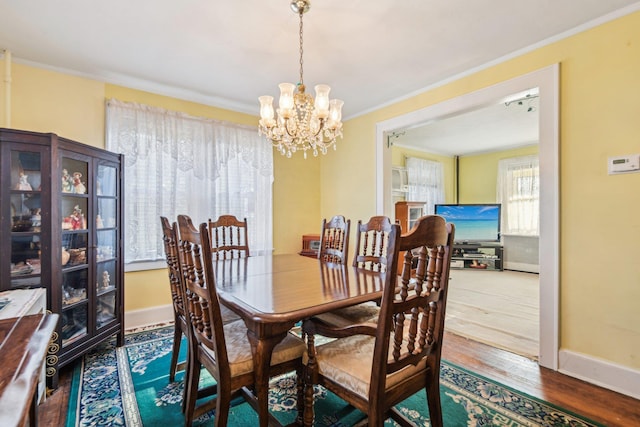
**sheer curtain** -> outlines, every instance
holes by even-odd
[[[438,162],[429,160],[411,157],[407,157],[406,162],[408,191],[407,198],[408,201],[425,201],[425,212],[429,214],[433,214],[435,210],[435,204],[444,203],[445,198],[444,185],[444,174],[442,164]]]
[[[502,220],[501,229],[503,235],[539,236],[539,160],[537,155],[532,155],[499,160],[498,167],[497,201],[502,204]]]
[[[241,219],[247,217],[249,229],[249,244],[253,255],[272,251],[272,194],[273,168],[272,147],[259,136],[256,128],[198,117],[139,104],[108,100],[107,105],[106,146],[108,150],[125,154],[125,218],[125,263],[164,260],[159,218],[165,216],[174,222],[178,214],[189,214],[196,225],[222,214],[231,214]]]

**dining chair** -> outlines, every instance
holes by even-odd
[[[208,233],[210,237],[214,259],[223,259],[243,257],[248,257],[250,253],[248,241],[248,231],[246,218],[242,221],[238,220],[234,215],[221,215],[215,221],[208,219]]]
[[[163,236],[163,241],[166,260],[168,271],[170,289],[172,300],[174,319],[174,333],[170,365],[169,382],[175,381],[175,376],[177,372],[186,369],[187,361],[178,363],[179,353],[183,336],[187,338],[188,334],[186,312],[184,304],[184,298],[179,261],[179,252],[178,248],[179,236],[178,227],[176,222],[170,223],[167,217],[162,216],[160,217]],[[221,309],[223,323],[228,323],[241,319],[238,315],[226,307],[222,306]]]
[[[378,323],[364,323],[343,328],[328,326],[315,318],[304,320],[303,327],[308,341],[307,380],[305,387],[305,424],[313,421],[313,384],[320,384],[366,414],[369,426],[382,426],[389,416],[402,425],[413,425],[393,406],[425,388],[431,426],[439,427],[443,425],[439,385],[440,365],[451,255],[455,226],[438,216],[429,215],[420,218],[411,232],[401,236],[399,225],[393,225],[382,256],[387,267]],[[314,337],[318,334],[338,339],[316,347]],[[395,275],[399,261],[403,264],[402,275]],[[415,277],[410,273],[415,263]],[[398,258],[404,250],[403,259]]]
[[[255,409],[257,405],[255,396],[251,391],[254,381],[252,350],[247,337],[247,329],[243,320],[223,324],[213,268],[213,252],[209,234],[208,223],[202,223],[197,230],[188,216],[180,215],[178,221],[180,236],[179,244],[181,269],[183,275],[186,304],[191,336],[189,348],[189,364],[186,393],[185,425],[190,426],[195,418],[215,408],[215,426],[223,426],[227,424],[231,400],[237,396],[243,396]],[[288,334],[274,349],[271,360],[270,375],[278,375],[295,370],[298,376],[299,417],[302,413],[302,395],[303,379],[302,356],[306,348],[303,341],[292,334]],[[198,388],[202,366],[206,369],[216,381],[216,398],[208,400],[196,407],[196,400],[201,397]]]
[[[183,370],[186,366],[186,362],[178,364],[178,357],[183,335],[187,337],[187,327],[186,312],[183,301],[183,293],[181,289],[181,276],[179,263],[178,242],[178,234],[177,223],[170,224],[169,219],[161,215],[160,219],[163,235],[164,248],[169,278],[169,282],[173,308],[174,320],[174,333],[170,366],[169,381],[174,382],[176,371]]]
[[[357,227],[355,255],[352,262],[353,266],[369,270],[385,272],[387,268],[385,255],[389,236],[393,228],[391,220],[385,216],[373,216],[365,224],[359,219]],[[339,326],[375,321],[378,317],[379,311],[379,302],[372,301],[334,310],[316,316],[328,325]]]
[[[350,225],[351,221],[346,219],[341,215],[335,215],[328,221],[323,218],[320,239],[320,246],[318,254],[318,258],[323,261],[343,264],[347,264],[348,254]]]

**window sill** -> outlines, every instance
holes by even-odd
[[[157,261],[150,261],[134,262],[126,264],[124,268],[125,272],[130,272],[143,271],[150,270],[163,269],[167,267],[166,261],[162,260]]]

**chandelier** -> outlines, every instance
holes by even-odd
[[[303,78],[303,15],[310,9],[310,0],[292,0],[290,5],[292,10],[299,15],[299,51],[300,59],[299,82],[295,85],[291,83],[279,83],[280,92],[279,105],[277,111],[277,118],[274,117],[273,96],[259,96],[260,106],[259,134],[264,135],[281,154],[289,158],[297,151],[302,150],[306,160],[308,150],[312,150],[314,157],[319,153],[326,154],[328,148],[336,149],[336,137],[342,137],[341,109],[343,105],[343,101],[336,99],[329,100],[330,86],[323,84],[315,85],[316,99],[306,93]]]

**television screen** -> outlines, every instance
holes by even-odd
[[[470,242],[500,242],[500,224],[501,204],[440,204],[435,206],[435,214],[439,215],[445,218],[447,222],[451,222],[455,224],[455,240],[457,243]]]

